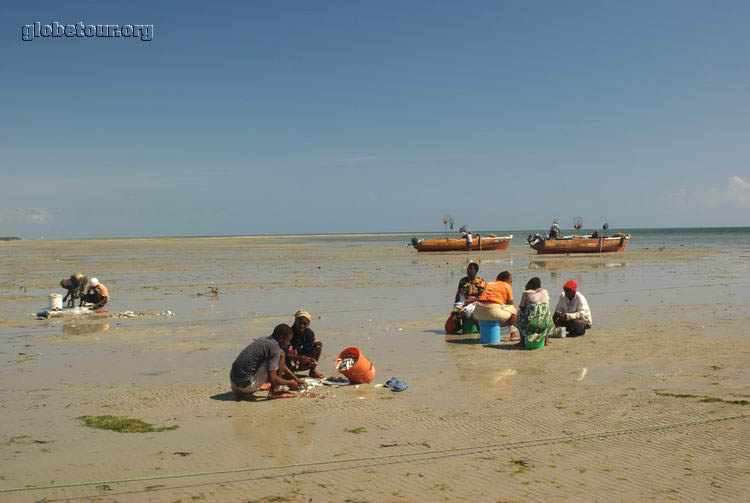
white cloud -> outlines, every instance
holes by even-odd
[[[746,190],[750,191],[750,182],[745,181],[741,177],[737,176],[732,176],[729,180],[730,188],[733,189]]]
[[[7,224],[35,224],[39,225],[48,223],[52,217],[52,212],[46,209],[38,208],[9,208],[7,209],[0,209],[0,222]]]
[[[725,210],[744,208],[750,208],[750,183],[739,176],[732,176],[727,181],[725,185],[721,187],[687,188],[680,188],[673,192],[666,194],[664,198],[670,206],[681,211]]]

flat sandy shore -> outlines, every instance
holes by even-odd
[[[750,489],[750,338],[750,250],[637,249],[594,257],[538,257],[525,248],[467,254],[419,254],[402,243],[375,245],[338,239],[268,238],[146,239],[0,243],[0,407],[3,425],[0,440],[0,501],[199,502],[670,501],[744,501]],[[507,342],[488,347],[469,337],[444,335],[442,327],[468,259],[481,260],[480,276],[489,279],[505,268],[513,273],[516,298],[529,278],[538,275],[555,300],[565,280],[575,279],[592,307],[595,327],[582,338],[555,339],[544,349],[525,352]],[[228,386],[228,370],[237,353],[254,338],[266,335],[301,307],[313,313],[312,327],[325,345],[320,370],[331,375],[336,354],[347,346],[358,346],[378,370],[373,384],[321,390],[319,396],[280,400],[236,401]],[[78,271],[97,276],[111,291],[110,313],[128,310],[147,312],[146,317],[118,319],[107,315],[39,321],[31,314],[43,308],[62,277]],[[86,415],[126,416],[179,429],[153,433],[121,433],[87,428],[76,418]],[[396,376],[410,385],[400,394],[374,385]],[[59,487],[11,492],[6,490],[49,485]],[[165,309],[175,312],[175,317],[154,316]],[[219,295],[208,295],[208,286],[219,287]]]

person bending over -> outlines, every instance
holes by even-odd
[[[515,322],[517,315],[517,311],[514,305],[512,289],[513,278],[509,271],[504,271],[499,274],[494,282],[487,283],[478,301],[474,310],[474,318],[480,321],[499,321],[502,326],[510,326]],[[520,340],[520,337],[512,337],[511,340]]]
[[[288,367],[295,371],[300,371],[309,370],[309,376],[315,378],[324,378],[325,376],[316,369],[322,350],[322,342],[316,338],[314,333],[310,328],[311,316],[307,311],[300,310],[295,313],[295,319],[292,328],[293,334],[291,342],[288,346],[284,346],[287,358],[287,363]]]
[[[268,398],[285,398],[294,397],[294,394],[282,392],[280,388],[283,384],[294,390],[299,390],[305,383],[290,372],[285,363],[285,357],[282,347],[288,346],[292,338],[292,330],[287,324],[278,324],[270,336],[257,339],[242,350],[232,365],[230,376],[231,387],[234,394],[239,398],[254,399],[254,393],[266,383],[270,383]],[[286,375],[291,375],[290,379],[285,378]]]
[[[67,290],[67,293],[63,299],[63,303],[67,302],[67,307],[70,308],[74,307],[75,301],[76,298],[80,298],[84,295],[86,286],[88,282],[88,278],[84,275],[80,273],[76,273],[67,278],[63,279],[60,283],[61,287]]]
[[[563,285],[563,292],[560,296],[553,317],[556,326],[565,327],[567,331],[568,336],[581,336],[585,334],[586,330],[591,328],[592,324],[592,315],[585,297],[577,290],[577,283],[571,279]]]
[[[85,301],[86,302],[94,304],[93,309],[100,309],[107,304],[109,300],[109,296],[107,288],[95,278],[91,278],[88,284],[88,287],[85,295],[81,296],[80,303],[81,307]]]

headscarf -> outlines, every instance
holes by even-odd
[[[98,279],[94,277],[95,278],[91,278],[89,282],[90,287],[96,287],[99,285],[99,281]]]
[[[566,288],[571,290],[575,293],[577,290],[577,283],[573,280],[568,280],[563,286],[564,290]]]
[[[295,313],[295,319],[298,318],[302,317],[307,318],[308,321],[311,322],[311,315],[307,312],[303,310],[300,310]]]

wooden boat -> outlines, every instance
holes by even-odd
[[[417,251],[424,252],[468,251],[503,250],[507,249],[514,235],[509,236],[497,237],[474,236],[471,247],[467,246],[466,239],[462,238],[454,238],[432,239],[428,240],[413,238],[411,244]]]
[[[620,252],[624,251],[629,243],[630,235],[620,234],[607,237],[592,238],[588,236],[577,236],[559,239],[550,239],[544,240],[537,237],[532,238],[528,242],[531,248],[536,250],[538,254],[561,254],[584,253],[597,253]]]

